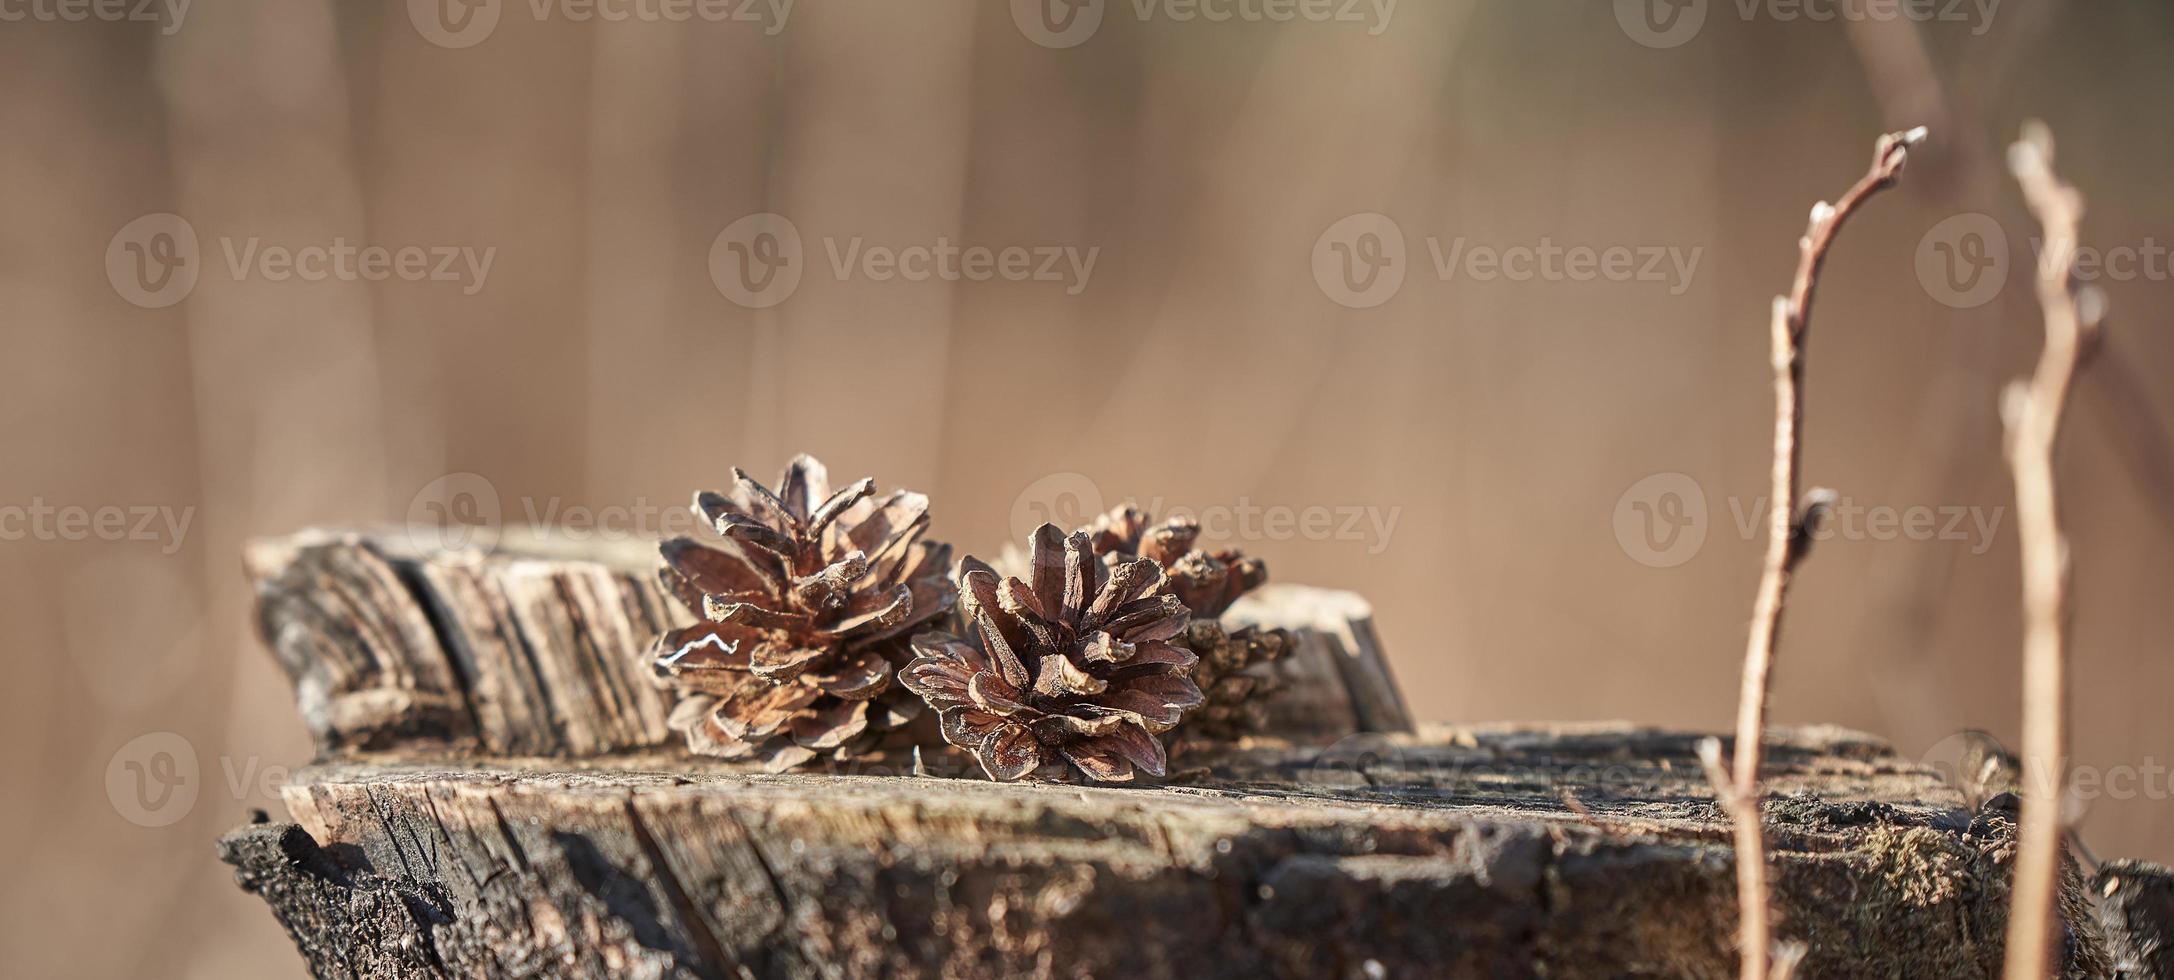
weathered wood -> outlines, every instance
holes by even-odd
[[[257,584],[259,632],[293,682],[298,708],[323,750],[381,746],[418,737],[465,743],[475,738],[475,724],[457,673],[444,656],[426,610],[415,601],[400,569],[380,550],[349,537],[301,538],[258,543],[245,552],[244,565]]]
[[[1598,726],[1584,729],[1431,730],[1419,736],[1361,736],[1329,749],[1257,746],[1219,755],[1190,784],[1151,788],[1014,785],[905,774],[909,760],[879,760],[856,771],[760,776],[666,754],[562,764],[332,764],[301,771],[285,790],[298,827],[247,827],[222,842],[244,885],[266,896],[321,976],[407,977],[1344,976],[1726,977],[1732,973],[1733,852],[1686,735]],[[1968,814],[1938,777],[1862,735],[1821,728],[1777,735],[1768,808],[1783,933],[1811,943],[1804,976],[1982,976],[1997,971],[2013,826],[2005,810]],[[938,755],[923,762],[964,773],[964,761]]]
[[[1415,726],[1374,629],[1372,607],[1357,594],[1272,583],[1240,599],[1223,617],[1233,628],[1249,626],[1290,629],[1299,635],[1299,647],[1291,656],[1272,666],[1285,683],[1268,707],[1268,728],[1279,733],[1336,736],[1358,732],[1411,732]]]
[[[665,744],[669,703],[648,675],[643,656],[657,632],[690,621],[654,580],[654,544],[622,541],[572,547],[518,531],[492,537],[492,549],[436,549],[398,529],[366,532],[314,531],[251,543],[244,563],[256,586],[260,631],[296,685],[298,705],[325,755],[356,749],[402,749],[419,753],[588,756]],[[340,627],[341,622],[397,624],[398,630]]]
[[[2174,870],[2153,863],[2123,859],[2108,862],[2096,873],[2087,894],[2096,901],[2096,914],[2107,941],[2112,978],[2119,980],[2174,977]]]
[[[656,544],[637,540],[570,545],[516,530],[491,537],[491,549],[433,549],[398,529],[362,532],[315,531],[252,543],[244,558],[257,592],[260,631],[295,684],[298,705],[325,756],[363,748],[442,756],[487,755],[588,757],[665,745],[668,700],[650,679],[644,656],[655,634],[691,619],[655,582]],[[1289,681],[1267,705],[1272,732],[1290,738],[1330,740],[1359,731],[1409,731],[1411,724],[1373,634],[1369,608],[1354,594],[1276,585],[1232,610],[1237,621],[1292,628],[1301,635],[1298,649],[1275,667]]]
[[[641,662],[652,633],[684,617],[652,581],[652,548],[638,541],[574,549],[509,534],[490,551],[422,549],[397,532],[315,532],[251,547],[263,634],[290,675],[325,762],[297,773],[284,790],[295,824],[246,826],[220,843],[243,886],[265,897],[319,977],[1397,977],[1407,976],[1724,977],[1733,974],[1734,851],[1688,736],[1615,726],[1427,730],[1416,735],[1359,597],[1282,585],[1248,598],[1231,619],[1301,633],[1269,717],[1275,736],[1186,752],[1170,784],[1119,788],[985,782],[965,757],[943,747],[777,777],[687,756],[666,736],[663,702]],[[1773,737],[1766,809],[1782,934],[1810,944],[1804,976],[1984,976],[1998,970],[2013,847],[2012,809],[1973,811],[1931,771],[1854,732],[1809,728]],[[2105,945],[2072,880],[2066,914],[2072,977],[2102,975]],[[2149,912],[2158,893],[2132,886],[2133,908]]]

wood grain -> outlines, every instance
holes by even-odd
[[[361,749],[402,751],[412,756],[548,756],[582,758],[667,744],[669,700],[652,682],[646,659],[650,641],[663,629],[690,621],[654,581],[655,544],[636,540],[573,545],[523,532],[487,533],[465,548],[441,548],[437,530],[315,531],[252,543],[244,560],[257,592],[259,630],[295,686],[297,704],[325,756]],[[1361,731],[1408,731],[1411,725],[1373,632],[1370,609],[1355,595],[1281,585],[1249,598],[1232,613],[1244,622],[1291,628],[1300,632],[1299,650],[1276,666],[1289,683],[1268,706],[1272,732],[1326,742]]]
[[[764,776],[665,754],[571,763],[547,760],[323,765],[298,774],[285,793],[297,824],[247,827],[221,842],[243,885],[267,898],[320,976],[406,977],[1037,976],[1379,976],[1722,977],[1733,973],[1734,892],[1728,827],[1704,786],[1688,735],[1606,726],[1363,735],[1329,748],[1259,745],[1218,755],[1187,784],[1121,789],[911,775],[910,759],[879,760],[852,770]],[[2005,813],[1969,814],[1930,770],[1909,764],[1872,739],[1835,728],[1775,733],[1767,809],[1783,934],[1810,941],[1804,976],[1976,976],[1997,968],[2012,827]],[[923,758],[936,773],[967,773],[963,759]]]
[[[1187,748],[1163,783],[1122,788],[985,782],[967,756],[941,745],[776,776],[689,755],[669,738],[644,662],[650,636],[678,615],[651,575],[653,548],[637,541],[581,546],[495,531],[450,548],[430,533],[319,531],[256,543],[248,552],[263,633],[292,680],[321,756],[282,790],[295,823],[244,827],[220,843],[242,886],[265,897],[319,977],[1351,976],[1725,977],[1732,971],[1736,890],[1728,824],[1701,772],[1691,736],[1616,725],[1413,730],[1362,598],[1295,586],[1265,588],[1232,609],[1233,620],[1299,633],[1265,737]],[[2013,841],[2012,810],[1973,811],[1930,770],[1853,731],[1773,731],[1764,810],[1780,935],[1808,943],[1805,976],[1976,976],[1998,967]],[[2094,920],[2069,904],[2074,976],[2092,975],[2103,957]]]

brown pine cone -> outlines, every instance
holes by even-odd
[[[1172,640],[1184,635],[1191,612],[1172,594],[1158,564],[1143,560],[1107,565],[1097,558],[1085,532],[1066,537],[1052,524],[1036,530],[1029,558],[1030,583],[1000,577],[978,559],[966,558],[960,569],[960,612],[976,641],[932,631],[913,638],[917,656],[899,675],[900,681],[941,713],[944,740],[971,752],[992,780],[1010,781],[1061,760],[1094,781],[1116,782],[1167,774],[1167,754],[1160,737],[1203,701],[1189,674],[1197,656]]]
[[[1084,529],[1090,534],[1096,554],[1108,560],[1127,561],[1142,557],[1155,561],[1169,576],[1172,589],[1200,619],[1215,619],[1240,597],[1267,582],[1266,564],[1233,548],[1210,552],[1194,549],[1202,529],[1191,518],[1175,517],[1155,525],[1151,515],[1128,503],[1104,515]]]
[[[910,654],[904,638],[952,608],[956,594],[944,573],[950,562],[950,546],[918,540],[928,525],[926,496],[901,489],[878,501],[868,478],[832,494],[824,465],[805,454],[792,461],[775,493],[736,469],[730,494],[700,493],[693,507],[723,538],[716,546],[684,537],[663,543],[661,578],[668,591],[705,621],[659,637],[651,650],[657,677],[680,696],[668,722],[696,753],[732,759],[757,758],[775,772],[823,755],[847,758],[918,714],[921,702],[892,683],[894,671]]]
[[[1151,515],[1129,503],[1102,516],[1087,528],[1095,550],[1107,563],[1147,558],[1165,569],[1174,591],[1195,614],[1184,641],[1200,659],[1192,675],[1206,700],[1202,708],[1187,718],[1176,737],[1183,740],[1231,741],[1264,728],[1264,701],[1280,684],[1265,671],[1251,669],[1283,658],[1295,648],[1296,638],[1286,630],[1249,627],[1227,632],[1217,619],[1237,599],[1268,581],[1266,564],[1233,548],[1210,552],[1194,548],[1201,529],[1193,519],[1175,517],[1156,525]]]
[[[1188,746],[1197,741],[1231,741],[1265,730],[1266,722],[1266,697],[1281,689],[1282,682],[1265,671],[1251,668],[1283,659],[1295,648],[1296,638],[1286,629],[1263,630],[1250,626],[1228,633],[1218,622],[1195,620],[1185,642],[1201,658],[1192,675],[1206,697],[1202,708],[1186,719],[1179,734]]]

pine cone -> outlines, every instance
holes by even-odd
[[[1168,756],[1160,738],[1203,701],[1189,674],[1198,657],[1172,640],[1184,634],[1191,612],[1171,593],[1161,568],[1147,559],[1110,565],[1098,560],[1084,531],[1066,538],[1054,525],[1044,525],[1033,534],[1028,582],[1001,578],[988,565],[969,557],[960,568],[960,611],[978,643],[934,631],[913,638],[916,657],[899,675],[900,681],[941,713],[944,740],[971,752],[991,779],[1009,782],[1061,759],[1096,781],[1124,782],[1141,773],[1165,776]]]
[[[926,496],[901,489],[877,501],[869,478],[832,494],[824,465],[805,454],[790,463],[775,493],[736,469],[730,494],[698,493],[693,509],[724,538],[717,547],[684,537],[663,543],[660,576],[668,591],[705,621],[658,637],[652,651],[655,673],[680,696],[668,722],[696,753],[732,759],[756,757],[775,772],[826,754],[845,759],[912,719],[922,705],[892,683],[895,670],[908,656],[907,635],[950,610],[956,594],[946,576],[950,546],[918,540],[928,525]]]
[[[1142,558],[1153,560],[1167,572],[1174,593],[1181,598],[1199,619],[1216,619],[1237,599],[1268,581],[1265,563],[1232,548],[1208,553],[1194,548],[1202,528],[1191,518],[1174,517],[1157,526],[1148,513],[1129,503],[1109,512],[1084,529],[1090,534],[1096,554],[1108,560],[1127,561]]]
[[[1201,530],[1197,522],[1176,516],[1159,525],[1142,509],[1126,504],[1097,519],[1088,529],[1096,553],[1112,564],[1146,557],[1164,568],[1174,591],[1195,614],[1183,641],[1200,659],[1191,676],[1206,697],[1203,707],[1186,719],[1178,738],[1229,742],[1265,727],[1264,700],[1280,686],[1277,680],[1254,667],[1282,659],[1296,646],[1296,638],[1286,630],[1248,627],[1228,632],[1217,620],[1237,599],[1268,581],[1266,564],[1233,548],[1209,552],[1194,548]]]
[[[1228,633],[1217,621],[1194,621],[1185,642],[1201,659],[1192,676],[1205,695],[1203,708],[1186,719],[1180,734],[1189,746],[1194,740],[1232,741],[1266,729],[1266,698],[1282,688],[1282,681],[1253,667],[1284,659],[1295,648],[1296,639],[1288,630],[1245,627]]]

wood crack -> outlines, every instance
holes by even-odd
[[[1307,762],[1316,750],[1270,744],[1206,756],[1201,786],[1112,789],[856,775],[757,775],[669,755],[529,770],[506,762],[323,765],[296,772],[289,791],[312,802],[333,852],[403,855],[348,889],[307,877],[291,859],[256,864],[282,918],[306,935],[344,937],[322,945],[322,976],[437,978],[417,924],[349,928],[325,922],[382,922],[388,895],[430,896],[437,885],[410,841],[438,833],[438,856],[500,854],[514,869],[459,904],[429,938],[449,973],[466,977],[733,977],[937,976],[965,980],[1032,974],[1162,977],[1336,976],[1338,968],[1399,975],[1527,975],[1541,962],[1558,978],[1613,977],[1623,965],[1666,976],[1726,976],[1735,896],[1725,819],[1716,811],[1669,809],[1703,787],[1689,736],[1622,728],[1562,732],[1511,727],[1398,737],[1371,785]],[[1831,729],[1772,735],[1776,819],[1793,829],[1774,841],[1776,906],[1814,948],[1808,975],[1982,975],[1997,965],[2010,822],[1956,819],[1959,800],[1930,771],[1905,764],[1860,736]],[[520,848],[520,833],[545,829],[564,857]],[[1588,812],[1574,817],[1535,785],[1571,791]],[[398,804],[419,791],[436,804]],[[1581,775],[1604,761],[1611,776]]]
[[[693,901],[674,869],[671,862],[634,803],[634,798],[630,795],[623,806],[631,831],[651,866],[653,880],[666,895],[682,928],[695,944],[700,958],[692,967],[705,976],[723,977],[722,968],[729,966],[736,973],[745,969],[727,950],[709,926],[706,917]]]

